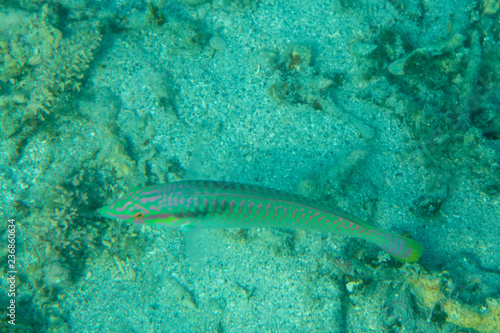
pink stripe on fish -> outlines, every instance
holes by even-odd
[[[263,205],[264,204],[260,203],[257,205],[257,208],[256,215],[260,215],[261,207],[262,209]]]
[[[309,217],[309,221],[312,221],[314,217],[320,214],[321,213],[317,212],[315,213]],[[318,219],[318,223],[320,220],[321,219]],[[311,211],[310,212],[311,214]]]
[[[268,203],[267,207],[266,205],[266,210],[265,215],[268,216],[269,216],[269,211],[272,206],[271,203]]]
[[[250,202],[248,205],[248,214],[251,214],[252,208],[255,204],[254,202]]]
[[[212,215],[211,213],[212,217],[215,213],[217,208],[217,200],[215,197],[212,202],[213,209],[212,210]]]
[[[151,212],[143,206],[136,203],[136,204],[133,205],[133,209],[134,208],[137,210],[143,210],[141,211],[145,214],[149,214]]]
[[[116,211],[120,212],[126,210],[126,208],[130,205],[132,205],[132,201],[127,201],[122,207],[116,208]],[[113,209],[115,204],[114,204],[110,207]]]
[[[141,196],[145,196],[153,194],[161,194],[162,192],[160,190],[156,189],[157,190],[153,190],[145,192],[140,193]]]

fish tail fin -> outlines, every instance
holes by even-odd
[[[373,242],[396,259],[401,262],[405,263],[409,263],[416,262],[421,256],[423,251],[423,247],[421,243],[412,239],[385,232],[381,230],[376,230],[372,229],[371,232],[370,237]]]
[[[404,237],[399,237],[404,240],[406,248],[406,251],[404,251],[404,255],[401,255],[397,253],[390,253],[394,258],[401,262],[406,263],[410,263],[418,261],[421,256],[423,252],[423,247],[421,243],[412,239]]]

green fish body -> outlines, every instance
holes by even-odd
[[[289,228],[343,234],[371,241],[398,260],[404,262],[413,262],[418,260],[423,250],[422,245],[417,241],[386,232],[370,225],[339,209],[315,203],[304,197],[277,190],[254,185],[214,181],[180,181],[165,184],[155,185],[133,190],[117,201],[100,209],[99,213],[104,217],[142,224],[184,228],[196,227],[211,228],[245,228],[260,227]]]

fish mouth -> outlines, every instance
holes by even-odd
[[[96,213],[97,213],[97,215],[108,218],[110,218],[110,217],[106,209],[104,208],[106,207],[101,207],[103,208],[98,209]]]

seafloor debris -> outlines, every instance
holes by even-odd
[[[446,272],[435,274],[414,271],[407,279],[412,288],[413,293],[422,305],[431,311],[431,317],[442,311],[444,314],[445,321],[450,322],[458,326],[466,328],[471,328],[482,333],[491,333],[500,332],[500,299],[490,298],[486,298],[486,306],[482,306],[478,309],[472,306],[450,296],[452,281],[446,277]]]

